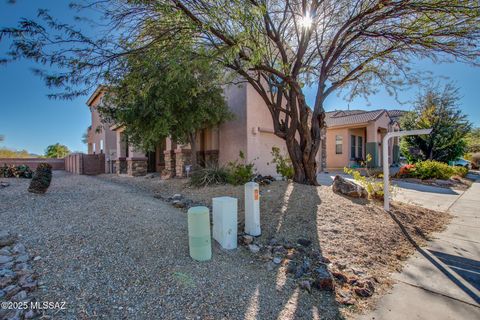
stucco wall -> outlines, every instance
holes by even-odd
[[[334,129],[332,128],[327,130],[327,149],[326,147],[327,156],[326,160],[327,164],[327,169],[342,168],[348,165],[349,159],[349,132],[348,128],[344,128]],[[343,138],[342,149],[342,154],[336,154],[336,136],[340,136]]]
[[[265,175],[279,176],[276,172],[275,165],[271,164],[272,158],[271,152],[273,146],[279,147],[282,154],[288,154],[284,140],[276,136],[273,132],[273,123],[271,115],[266,106],[263,100],[253,87],[249,86],[247,88],[247,133],[247,159],[254,162],[258,173]]]
[[[88,154],[99,154],[103,152],[105,155],[105,171],[110,172],[112,168],[111,161],[115,161],[118,157],[117,152],[116,133],[110,129],[110,125],[102,123],[100,114],[96,108],[101,102],[101,98],[103,97],[104,93],[100,93],[91,103],[89,107],[91,112],[91,131],[89,137],[89,145]],[[102,151],[101,146],[103,140],[103,149]],[[96,145],[94,150],[93,145]]]
[[[247,154],[247,128],[246,130],[247,115],[245,106],[247,102],[246,87],[243,85],[229,85],[224,90],[224,94],[230,110],[234,115],[233,119],[220,125],[218,132],[219,136],[218,140],[219,146],[219,164],[224,165],[233,160],[238,159],[240,150]]]

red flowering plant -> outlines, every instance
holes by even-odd
[[[414,174],[416,167],[415,169],[415,164],[408,164],[401,167],[397,175],[398,177],[407,178],[405,177],[410,177]]]

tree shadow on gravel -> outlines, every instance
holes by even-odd
[[[290,250],[281,266],[269,271],[268,267],[269,261],[263,262],[263,268],[271,274],[270,281],[267,288],[260,285],[250,286],[251,297],[246,306],[244,319],[343,319],[340,313],[338,304],[335,299],[335,293],[330,291],[321,291],[312,287],[310,293],[306,288],[301,288],[300,283],[306,281],[312,281],[312,270],[321,262],[325,261],[323,256],[318,233],[318,225],[323,222],[318,220],[317,210],[322,203],[316,187],[292,183],[284,184],[283,195],[278,201],[276,208],[271,208],[271,213],[267,216],[261,214],[262,224],[262,234],[260,241],[265,244],[286,244],[296,250]],[[300,239],[311,241],[311,245],[303,246],[296,242]],[[311,266],[309,270],[299,271],[305,263]],[[285,272],[293,265],[295,271],[291,273]],[[273,300],[276,304],[273,314],[271,304]],[[276,298],[270,297],[273,291]],[[290,251],[295,252],[290,256]],[[264,219],[269,219],[268,223]]]

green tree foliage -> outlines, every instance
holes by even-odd
[[[124,56],[139,56],[160,42],[158,49],[165,53],[186,41],[192,41],[195,55],[201,56],[205,49],[222,65],[233,72],[239,81],[248,82],[264,102],[271,116],[274,134],[284,140],[295,171],[294,178],[295,182],[316,184],[316,157],[323,141],[325,125],[324,101],[334,92],[345,90],[351,98],[358,95],[368,96],[383,86],[394,95],[399,88],[425,79],[425,71],[410,68],[411,57],[430,59],[436,61],[452,59],[463,62],[478,64],[480,58],[478,46],[480,35],[480,6],[478,0],[418,0],[412,1],[364,0],[160,0],[114,1],[93,1],[75,8],[104,13],[98,29],[93,38],[81,32],[81,27],[68,25],[52,17],[45,11],[39,12],[39,21],[22,19],[17,28],[0,28],[0,37],[12,37],[12,47],[4,61],[27,58],[49,66],[47,70],[37,69],[36,73],[46,80],[47,85],[65,89],[59,96],[68,98],[91,91],[98,83],[113,79],[125,69]],[[314,103],[310,108],[306,102],[304,89],[306,84],[316,90]]]
[[[67,146],[56,143],[56,144],[48,146],[45,151],[45,157],[50,158],[63,158],[70,154],[70,151]]]
[[[455,160],[463,155],[466,149],[465,137],[470,132],[471,126],[470,122],[467,120],[467,116],[463,114],[458,105],[459,96],[456,88],[451,85],[447,85],[442,89],[438,87],[427,89],[425,93],[417,97],[416,104],[412,112],[406,114],[401,120],[401,126],[403,130],[423,129],[432,128],[431,135],[409,136],[402,138],[401,145],[402,152],[407,158],[409,162],[416,162],[422,160],[435,160],[443,162]]]
[[[105,104],[99,110],[105,118],[125,127],[125,132],[130,142],[144,150],[153,150],[161,140],[168,136],[178,143],[190,143],[192,152],[192,164],[196,165],[197,137],[199,130],[218,125],[231,117],[223,95],[223,90],[219,84],[223,73],[209,58],[193,59],[187,50],[179,43],[175,49],[170,50],[168,54],[162,54],[155,46],[139,55],[129,56],[125,62],[128,66],[128,72],[117,81],[112,79]]]
[[[480,128],[474,128],[466,135],[465,140],[467,147],[467,153],[476,153],[480,152]]]

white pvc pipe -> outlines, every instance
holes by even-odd
[[[433,129],[423,129],[419,130],[415,130],[401,131],[391,132],[387,133],[383,139],[382,144],[382,148],[383,172],[384,206],[384,210],[388,212],[390,209],[390,203],[389,180],[389,170],[388,143],[390,139],[394,137],[398,137],[410,135],[417,135],[430,134]]]

